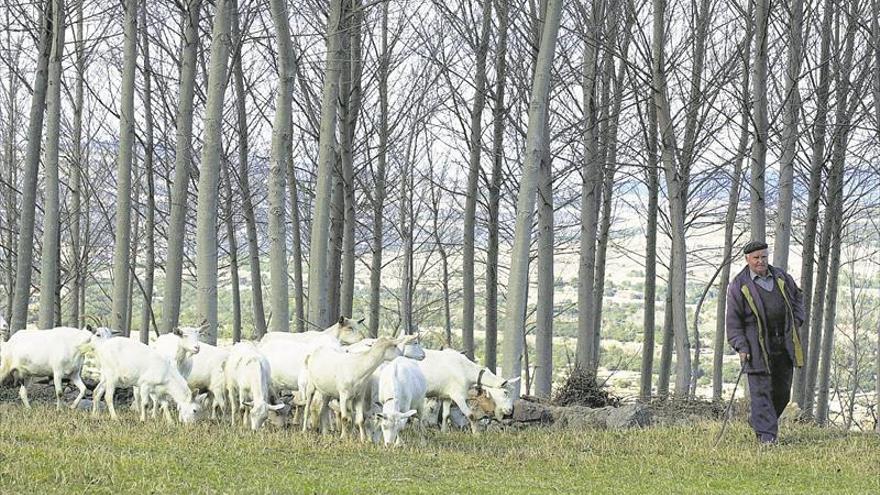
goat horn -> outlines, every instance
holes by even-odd
[[[481,382],[483,374],[485,373],[487,369],[483,368],[484,369],[481,369],[478,375],[477,384],[477,389],[478,391],[482,391],[482,386]]]

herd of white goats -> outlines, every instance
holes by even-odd
[[[180,328],[159,337],[149,346],[127,337],[115,336],[108,328],[57,328],[45,330],[20,330],[0,347],[0,384],[11,377],[19,383],[21,401],[30,408],[26,387],[36,378],[53,378],[57,408],[61,408],[62,380],[67,380],[80,391],[70,408],[76,408],[87,392],[81,376],[85,356],[92,355],[101,379],[93,392],[92,415],[98,414],[102,397],[112,418],[117,419],[113,398],[118,387],[134,387],[133,406],[145,422],[147,405],[151,403],[153,418],[161,406],[168,422],[173,420],[168,408],[173,401],[181,422],[191,422],[208,414],[214,419],[228,415],[234,425],[238,416],[255,431],[270,417],[276,422],[290,416],[293,408],[300,417],[303,431],[319,428],[323,434],[336,427],[344,438],[354,424],[363,442],[368,437],[378,440],[380,430],[385,444],[400,443],[399,433],[413,415],[429,423],[442,408],[440,424],[444,432],[453,406],[457,407],[475,430],[477,415],[471,406],[492,414],[499,419],[512,412],[513,402],[507,382],[453,349],[423,350],[414,335],[397,338],[364,339],[352,320],[341,317],[336,324],[324,330],[299,333],[269,332],[258,342],[243,341],[226,348],[199,342],[202,328]],[[285,404],[280,398],[292,394],[291,404]]]

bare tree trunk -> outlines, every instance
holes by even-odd
[[[342,256],[342,277],[340,293],[340,313],[352,317],[353,307],[355,268],[355,206],[353,158],[353,144],[361,104],[362,92],[361,88],[362,66],[361,26],[363,17],[363,8],[360,0],[352,0],[352,13],[348,29],[350,38],[348,51],[350,67],[343,72],[350,75],[349,90],[344,93],[348,101],[345,112],[342,116],[342,169],[344,193],[344,222]]]
[[[502,182],[504,151],[503,139],[505,112],[505,91],[507,72],[507,40],[509,0],[497,0],[496,11],[498,18],[498,35],[495,62],[495,100],[493,106],[493,159],[492,178],[488,188],[489,203],[488,208],[488,238],[486,272],[485,366],[495,374],[497,363],[498,299],[498,258],[500,193]]]
[[[256,229],[256,222],[249,180],[248,157],[248,121],[245,105],[245,96],[244,79],[241,56],[241,46],[244,38],[240,32],[238,8],[235,8],[231,21],[232,39],[237,41],[237,50],[232,64],[238,132],[238,184],[242,198],[242,210],[246,227],[248,243],[248,253],[253,309],[253,319],[256,335],[261,336],[266,333],[267,327],[264,307],[260,258],[260,252]],[[270,211],[270,223],[277,222]],[[270,184],[274,184],[276,178],[271,176],[270,168]],[[270,187],[270,196],[275,192]]]
[[[17,184],[18,168],[15,140],[18,123],[18,112],[15,98],[8,98],[8,132],[5,145],[4,156],[8,172],[5,198],[7,215],[5,219],[6,244],[8,251],[5,260],[5,272],[6,298],[3,315],[5,319],[11,317],[14,295],[16,255],[15,250],[15,234],[18,230],[18,222],[16,216],[16,193],[12,185]],[[18,86],[18,80],[14,71],[9,71],[8,95],[16,94]],[[15,45],[14,51],[9,58],[17,65],[21,51],[21,42]],[[7,46],[13,47],[11,30],[7,30],[6,36]],[[0,332],[0,343],[8,338],[9,327],[5,330]]]
[[[137,55],[136,44],[137,22],[137,0],[125,0],[124,5],[124,52],[122,82],[122,94],[120,104],[120,130],[117,181],[117,200],[113,270],[114,282],[112,298],[112,324],[114,329],[121,329],[128,335],[126,326],[129,303],[129,281],[131,266],[130,254],[131,250],[132,171],[134,136],[134,90]]]
[[[239,264],[238,257],[238,246],[236,238],[236,231],[234,219],[233,202],[233,195],[231,187],[231,180],[229,176],[231,171],[231,165],[228,160],[223,160],[223,182],[225,193],[225,204],[224,213],[229,245],[231,283],[232,295],[232,320],[233,318],[232,338],[233,342],[240,342],[242,337],[242,327],[240,282],[238,268]]]
[[[825,159],[825,146],[830,80],[830,53],[833,4],[830,0],[825,2],[822,25],[820,48],[820,59],[821,63],[818,86],[816,90],[816,115],[813,129],[809,186],[806,218],[804,230],[801,275],[801,285],[804,295],[804,308],[811,308],[807,319],[800,329],[800,335],[805,354],[808,358],[806,365],[795,370],[793,381],[794,399],[801,407],[802,411],[809,413],[812,409],[816,372],[812,372],[813,380],[810,385],[810,369],[815,369],[813,354],[814,343],[818,343],[821,327],[814,325],[814,322],[821,322],[821,314],[823,310],[824,296],[817,302],[812,296],[821,284],[824,290],[826,265],[820,265],[816,289],[814,289],[814,276],[813,272],[817,233],[819,221],[819,207],[822,195],[822,176]],[[827,252],[820,251],[820,262],[824,254],[827,261]],[[810,389],[810,398],[806,397],[806,390]],[[815,319],[816,310],[820,313],[819,319]],[[818,364],[818,353],[814,360]],[[827,241],[823,246],[828,247]]]
[[[130,336],[132,326],[134,301],[134,290],[137,268],[137,260],[139,255],[140,241],[140,215],[139,211],[140,203],[140,190],[141,192],[140,178],[137,168],[137,158],[136,153],[133,149],[132,166],[132,174],[134,178],[132,203],[133,221],[131,238],[132,240],[131,251],[131,256],[129,264],[129,278],[127,290],[127,297],[128,303],[123,327],[121,329],[125,336]]]
[[[49,67],[46,114],[46,140],[44,166],[45,180],[42,253],[41,254],[41,277],[38,328],[54,328],[54,319],[56,288],[59,270],[59,227],[60,223],[59,212],[59,141],[60,137],[62,64],[64,43],[66,10],[63,0],[54,0],[52,24],[53,36]]]
[[[32,95],[27,144],[24,167],[24,178],[22,186],[21,211],[14,291],[11,316],[9,323],[9,336],[26,327],[32,275],[34,224],[35,217],[37,178],[40,159],[40,148],[47,90],[48,66],[52,43],[51,21],[53,14],[52,0],[47,0],[40,21],[40,52],[38,56]]]
[[[222,145],[223,102],[227,79],[230,4],[229,0],[217,0],[212,37],[205,118],[204,142],[198,186],[196,237],[197,307],[197,321],[207,320],[208,330],[204,340],[210,344],[217,344],[217,282],[218,260],[217,237],[218,191]],[[277,317],[284,318],[284,314]]]
[[[843,58],[836,75],[838,92],[835,122],[837,128],[834,134],[829,195],[826,228],[831,230],[831,257],[829,269],[827,295],[819,374],[818,395],[816,401],[815,419],[820,424],[825,424],[828,419],[828,399],[830,375],[830,365],[832,357],[838,289],[838,284],[842,249],[841,238],[843,228],[844,178],[847,147],[852,111],[848,109],[848,97],[858,99],[861,95],[858,89],[851,95],[850,73],[852,69],[855,33],[858,25],[858,2],[854,1],[848,4],[849,12],[840,16],[848,19],[843,50],[835,56]]]
[[[553,320],[554,298],[554,276],[553,272],[554,256],[554,210],[552,165],[549,147],[550,131],[545,120],[544,153],[539,166],[538,175],[538,278],[536,309],[536,369],[534,378],[535,388],[534,394],[539,397],[550,398],[553,375]]]
[[[532,88],[529,107],[529,118],[523,167],[523,174],[517,199],[517,215],[511,261],[507,303],[507,323],[504,336],[502,375],[509,378],[520,376],[522,359],[528,284],[529,251],[537,185],[538,171],[545,147],[545,123],[548,117],[548,105],[551,72],[561,17],[561,0],[548,0],[546,14]],[[514,397],[519,396],[520,383],[516,382],[512,391]]]
[[[797,150],[798,138],[797,126],[801,104],[798,82],[800,77],[803,48],[802,32],[803,20],[803,0],[793,0],[790,5],[788,67],[785,83],[785,99],[783,141],[783,147],[779,185],[779,202],[774,239],[773,265],[787,271],[790,238],[793,195],[794,162]]]
[[[80,327],[80,282],[82,278],[81,204],[82,178],[82,170],[85,166],[82,149],[82,119],[84,95],[84,90],[83,86],[86,62],[83,27],[84,23],[83,6],[84,0],[78,0],[76,4],[77,23],[75,41],[76,60],[75,65],[76,73],[73,108],[72,155],[70,168],[71,222],[70,226],[71,234],[71,254],[72,266],[71,287],[69,293],[70,299],[67,322],[69,326]]]
[[[664,164],[670,208],[670,221],[672,229],[672,250],[669,291],[671,295],[672,317],[676,356],[676,378],[674,395],[679,398],[686,397],[689,390],[691,370],[685,305],[686,289],[686,248],[684,220],[687,201],[686,188],[688,177],[683,175],[676,162],[674,151],[676,147],[672,119],[666,92],[666,80],[663,44],[665,0],[654,0],[653,25],[653,41],[652,45],[654,98],[657,109],[658,123],[661,139],[661,159]]]
[[[165,291],[163,306],[161,333],[169,333],[178,324],[181,298],[181,282],[184,251],[184,240],[186,236],[187,193],[190,180],[190,169],[192,160],[193,128],[192,116],[196,73],[196,56],[199,42],[198,33],[201,0],[189,0],[184,15],[184,34],[181,41],[182,47],[179,97],[176,122],[177,128],[173,187],[171,193],[171,212],[168,229],[168,241],[165,276]]]
[[[152,301],[154,286],[155,258],[155,199],[154,176],[154,119],[152,107],[152,73],[146,17],[146,6],[142,6],[141,13],[142,37],[141,37],[144,65],[143,73],[144,81],[143,100],[145,115],[144,156],[144,171],[146,178],[147,191],[145,221],[145,250],[143,294],[144,300],[141,318],[140,331],[140,341],[146,344],[149,342],[149,331],[153,320]]]
[[[673,316],[671,296],[669,281],[671,278],[671,269],[667,279],[667,294],[665,298],[664,309],[663,342],[661,347],[660,366],[658,372],[658,378],[657,393],[658,397],[665,398],[669,396],[669,382],[671,374],[672,352],[674,343]]]
[[[375,338],[378,334],[379,324],[382,258],[384,236],[383,229],[385,190],[385,174],[388,146],[389,129],[388,122],[388,77],[390,58],[391,53],[388,44],[388,0],[383,3],[381,45],[381,52],[378,70],[379,115],[379,146],[377,160],[377,168],[375,174],[375,188],[373,204],[372,252],[370,276],[370,311],[369,334]]]
[[[294,283],[295,320],[295,328],[297,332],[305,332],[305,313],[303,283],[301,231],[297,181],[294,166],[291,158],[287,162],[291,215],[291,228],[292,232],[291,255],[293,261]]]
[[[645,259],[645,292],[644,297],[645,305],[644,312],[642,358],[640,370],[640,398],[644,401],[650,400],[652,396],[652,389],[653,367],[655,344],[655,330],[657,263],[657,232],[659,185],[659,178],[657,158],[658,132],[657,126],[656,107],[649,99],[646,103],[647,111],[647,130],[645,141],[647,156],[648,198],[646,252]]]
[[[463,352],[471,360],[474,356],[474,309],[475,305],[474,290],[474,263],[477,185],[480,172],[480,160],[482,149],[482,115],[485,105],[487,79],[486,74],[486,62],[490,37],[492,0],[482,0],[482,19],[476,55],[475,74],[475,88],[474,99],[470,114],[470,135],[468,140],[469,152],[469,164],[464,217],[463,260],[462,271],[462,303],[463,307],[462,326]]]
[[[595,331],[592,307],[593,301],[595,266],[596,232],[598,217],[598,196],[601,192],[603,166],[598,149],[599,113],[599,105],[597,95],[598,51],[602,22],[605,7],[603,1],[594,1],[592,5],[592,10],[588,24],[591,41],[586,43],[583,67],[583,102],[586,124],[584,136],[585,149],[581,203],[580,260],[578,278],[578,335],[576,357],[576,364],[585,370],[596,370],[596,361],[593,351],[597,337]]]
[[[617,167],[619,117],[623,100],[623,92],[625,73],[627,66],[626,58],[628,51],[630,39],[629,31],[635,19],[633,15],[624,14],[626,19],[622,35],[622,42],[616,40],[613,45],[615,50],[619,49],[619,53],[622,58],[616,75],[614,79],[614,91],[612,96],[607,135],[607,139],[604,144],[607,155],[604,173],[602,199],[602,213],[596,253],[593,310],[594,320],[593,324],[596,337],[593,342],[592,355],[594,359],[594,364],[597,369],[600,361],[600,343],[602,324],[602,313],[604,294],[605,271],[613,205],[614,179]],[[614,58],[608,57],[607,78],[614,72]]]
[[[880,141],[880,21],[880,0],[872,0],[872,20],[871,24],[874,61],[873,94],[874,98],[876,131],[878,141]],[[878,322],[877,331],[876,362],[875,377],[875,418],[875,431],[880,432],[880,322]]]
[[[752,238],[756,240],[764,240],[766,236],[766,207],[765,184],[767,143],[769,126],[767,112],[768,29],[770,14],[770,0],[757,0],[755,21],[756,29],[756,39],[755,62],[752,69],[753,73],[753,115],[752,119],[755,127],[755,138],[752,146],[751,169],[751,185],[750,189],[751,197],[751,226]]]
[[[329,238],[330,250],[327,273],[328,281],[328,295],[325,303],[327,312],[335,318],[340,315],[339,301],[341,285],[341,274],[344,213],[345,205],[343,181],[341,173],[342,164],[340,162],[341,157],[338,153],[333,170],[333,186],[331,192],[330,234]],[[340,94],[344,94],[342,84]]]
[[[338,97],[341,61],[343,54],[341,39],[342,0],[331,0],[327,29],[327,54],[321,108],[318,167],[309,261],[309,306],[308,321],[323,328],[329,326],[332,316],[327,312],[328,283],[329,229],[331,202],[332,167],[335,162],[335,138],[337,123],[336,101]]]
[[[293,160],[288,151],[292,145],[292,131],[290,123],[292,118],[292,94],[295,77],[294,60],[289,30],[287,4],[282,0],[272,0],[271,5],[272,15],[275,26],[278,52],[279,87],[276,96],[276,112],[273,124],[272,147],[270,162],[269,201],[270,273],[270,305],[273,317],[271,324],[271,331],[289,331],[288,267],[287,262],[285,220],[285,175],[287,171],[287,161]],[[257,339],[263,336],[259,333]]]

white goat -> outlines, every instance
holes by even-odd
[[[94,343],[94,347],[100,369],[101,379],[93,394],[93,415],[97,415],[100,402],[106,392],[106,402],[112,419],[118,419],[114,404],[114,395],[117,387],[137,387],[139,394],[139,410],[141,422],[146,420],[146,403],[151,397],[161,400],[168,396],[177,404],[180,422],[187,423],[194,421],[198,406],[193,400],[188,386],[175,365],[149,346],[125,337],[116,337]],[[165,409],[166,420],[172,421],[170,413]]]
[[[229,355],[229,350],[220,348],[206,343],[200,343],[199,352],[191,357],[191,369],[186,379],[190,388],[195,391],[208,394],[205,406],[211,408],[211,419],[216,419],[217,408],[223,413],[226,408],[226,401],[224,365]]]
[[[383,409],[377,415],[382,431],[385,445],[402,443],[399,434],[411,416],[423,413],[427,384],[427,380],[418,365],[411,359],[404,357],[399,357],[379,369],[378,389],[376,395],[378,405]]]
[[[342,423],[340,427],[342,437],[346,437],[351,419],[351,403],[362,404],[361,397],[374,371],[385,361],[389,361],[403,354],[397,345],[413,342],[418,336],[413,335],[394,340],[379,338],[368,351],[361,353],[349,353],[334,347],[322,347],[315,350],[306,360],[306,369],[308,382],[305,395],[305,416],[303,422],[303,431],[307,430],[309,423],[310,407],[316,392],[320,392],[322,402],[321,415],[331,398],[338,398]],[[357,407],[354,416],[355,423],[358,427],[361,440],[365,440],[366,436],[364,429],[364,412],[362,407]]]
[[[0,384],[10,375],[16,376],[20,381],[19,395],[25,407],[30,408],[26,387],[37,377],[52,377],[56,398],[56,408],[60,409],[62,402],[62,380],[66,378],[80,391],[71,406],[73,410],[84,396],[86,389],[81,377],[84,354],[88,349],[89,343],[96,338],[96,333],[102,337],[109,337],[110,330],[102,328],[95,331],[88,325],[86,330],[68,327],[61,327],[45,330],[19,330],[0,348]]]
[[[167,359],[175,366],[183,377],[187,379],[193,364],[192,356],[198,354],[200,350],[199,338],[202,330],[207,328],[207,324],[200,327],[175,327],[171,333],[161,335],[149,346]],[[138,410],[140,397],[139,390],[135,387],[132,408]],[[167,410],[169,402],[165,401],[153,401],[153,418],[156,414],[156,408],[160,405]]]
[[[505,380],[493,374],[487,368],[481,367],[454,349],[446,349],[441,351],[433,350],[425,350],[425,359],[417,362],[427,380],[428,385],[427,396],[443,400],[451,400],[471,422],[472,431],[476,432],[476,418],[467,403],[470,389],[476,386],[478,392],[483,388],[495,404],[495,417],[499,420],[513,412],[513,399],[507,387],[520,379]],[[444,403],[443,417],[441,423],[441,430],[446,431],[447,420],[451,403]]]
[[[287,407],[283,404],[269,404],[269,383],[271,370],[269,363],[252,342],[239,342],[233,346],[224,366],[224,371],[227,397],[231,408],[232,425],[239,411],[242,415],[242,422],[245,422],[249,411],[250,426],[252,430],[258,430],[268,417],[270,411],[279,412]]]

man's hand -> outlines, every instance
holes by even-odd
[[[745,364],[746,362],[750,361],[750,354],[746,352],[740,352],[739,354],[741,362],[741,364]]]

